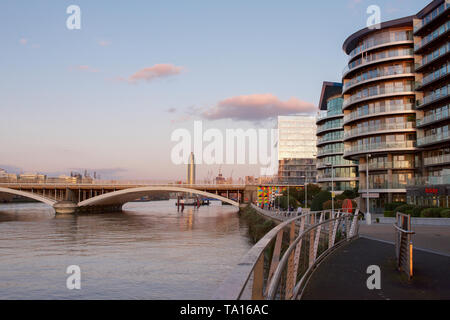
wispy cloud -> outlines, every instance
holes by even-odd
[[[68,68],[72,71],[72,70],[76,70],[86,72],[96,73],[101,71],[100,70],[96,68],[91,67],[87,65],[81,65],[72,67]]]
[[[136,83],[140,81],[145,81],[149,82],[159,78],[164,78],[172,76],[177,75],[183,72],[185,68],[171,64],[155,64],[154,66],[141,69],[126,79],[130,83]]]
[[[175,113],[176,112],[176,108],[170,108],[166,110],[168,111],[166,112],[171,113]]]
[[[98,43],[100,46],[105,47],[111,45],[111,41],[104,40],[100,40]]]
[[[19,43],[23,45],[27,45],[28,41],[29,40],[25,38],[21,38],[19,41]]]
[[[274,118],[279,115],[286,115],[302,113],[312,113],[316,111],[316,106],[311,103],[303,101],[293,97],[286,101],[282,101],[272,94],[255,94],[251,95],[245,95],[233,97],[220,101],[217,105],[201,113],[202,117],[209,120],[230,119],[238,121],[260,121]]]

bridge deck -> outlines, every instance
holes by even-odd
[[[359,238],[351,243],[340,248],[323,262],[313,274],[305,290],[303,299],[323,299],[327,300],[340,299],[376,300],[397,299],[450,299],[450,278],[448,273],[450,269],[450,256],[436,254],[419,250],[414,250],[414,275],[412,280],[408,281],[406,275],[396,270],[395,250],[393,244],[363,238]],[[381,270],[381,290],[369,290],[365,284],[370,275],[365,272],[369,265],[378,265]]]

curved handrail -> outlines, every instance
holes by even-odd
[[[264,252],[272,242],[284,228],[291,226],[294,221],[296,227],[300,226],[296,223],[302,219],[306,225],[307,220],[311,221],[311,215],[315,217],[319,214],[324,215],[327,213],[331,213],[331,210],[325,210],[323,211],[314,211],[305,213],[282,222],[272,229],[251,248],[231,273],[219,287],[213,296],[213,299],[226,300],[239,300],[242,296],[252,275],[253,274],[258,263],[263,256]],[[341,210],[335,210],[335,214],[342,216]],[[253,205],[251,206],[259,211],[263,209],[261,209]],[[316,224],[308,228],[308,230],[319,225]],[[356,209],[355,216],[358,212],[358,209]],[[324,222],[330,221],[329,219]]]
[[[267,299],[273,300],[275,298],[276,292],[280,283],[282,272],[286,268],[288,261],[294,250],[297,246],[300,240],[301,240],[308,235],[310,235],[310,232],[326,224],[329,224],[333,222],[339,222],[346,218],[351,217],[357,218],[358,216],[359,210],[357,209],[354,214],[349,213],[330,219],[315,224],[298,235],[298,237],[293,241],[285,252],[282,259],[278,265],[275,271],[271,282],[269,285]],[[311,269],[317,264],[313,263],[306,271],[295,287],[293,297],[295,298],[297,295],[301,285]],[[324,252],[320,256],[315,259],[315,262],[320,260],[322,256],[329,253],[330,249],[334,249],[337,244],[347,239],[344,239],[339,242],[335,243],[331,246]],[[355,235],[351,235],[346,237],[349,238]]]

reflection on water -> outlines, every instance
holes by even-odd
[[[250,247],[246,227],[240,223],[236,208],[213,202],[211,206],[198,209],[186,207],[183,213],[178,213],[173,200],[148,203],[139,202],[126,204],[122,213],[68,216],[55,216],[52,209],[42,204],[0,204],[0,299],[188,299],[207,299]],[[65,269],[70,265],[79,265],[81,269],[81,290],[67,290]]]

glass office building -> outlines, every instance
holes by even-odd
[[[292,184],[296,184],[315,183],[317,174],[316,165],[316,125],[314,116],[299,115],[293,116],[279,116],[277,125],[278,129],[278,157],[279,161],[278,176],[279,183]]]
[[[342,84],[333,82],[325,82],[323,83],[319,106],[319,112],[316,120],[317,128],[317,158],[318,182],[324,190],[332,190],[332,184],[335,191],[351,190],[357,188],[358,176],[357,161],[343,159],[344,146],[343,141],[344,134],[342,104],[343,106],[342,89]]]

